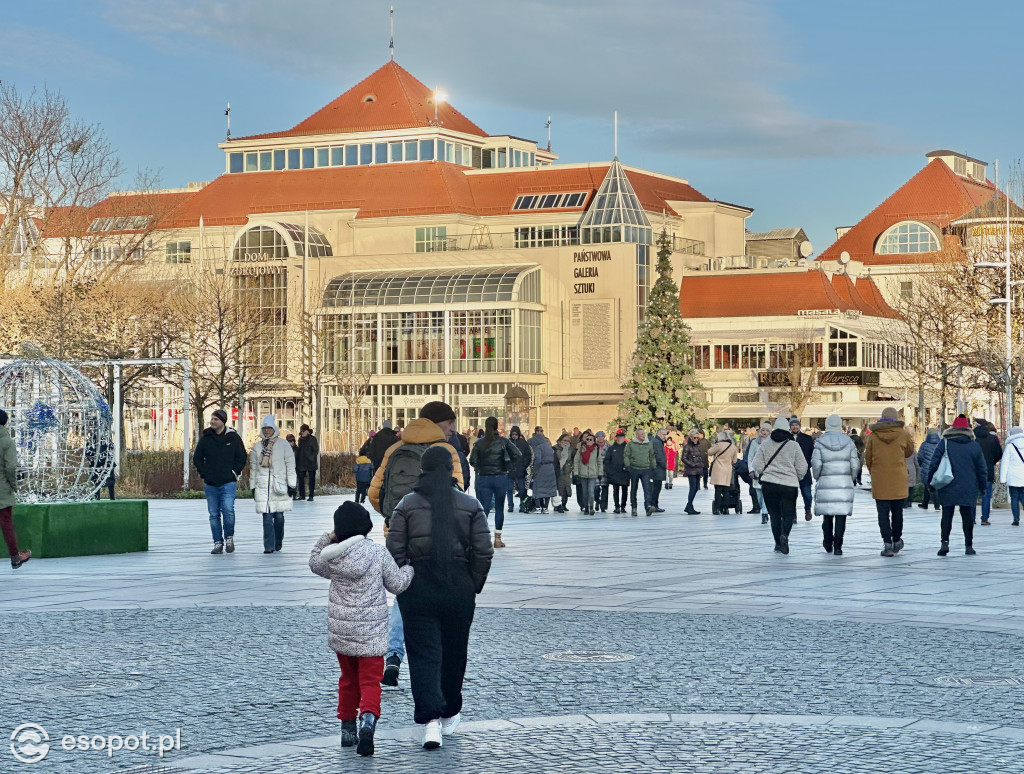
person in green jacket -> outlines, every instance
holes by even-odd
[[[651,502],[651,483],[655,465],[654,451],[643,428],[636,428],[634,437],[627,445],[625,452],[625,464],[630,476],[630,499],[632,511],[631,516],[637,516],[637,490],[639,484],[642,488],[645,509],[648,516],[654,511]]]
[[[16,499],[17,485],[17,455],[15,445],[7,426],[8,414],[0,409],[0,527],[10,555],[12,567],[17,569],[31,558],[31,551],[19,552],[13,521],[13,508]]]

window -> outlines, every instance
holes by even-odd
[[[149,216],[125,216],[121,217],[98,218],[93,220],[90,225],[88,231],[93,232],[126,231],[136,231],[145,229],[149,224],[152,218]]]
[[[321,321],[321,338],[324,348],[324,362],[326,372],[330,375],[354,373],[377,373],[377,361],[378,322],[376,314],[345,314],[324,316]]]
[[[435,144],[433,140],[419,140],[419,158],[424,161],[433,160],[435,157]]]
[[[330,165],[330,148],[316,148],[316,167],[325,167]]]
[[[444,370],[444,311],[432,312],[409,312],[389,313],[383,314],[384,344],[384,374],[439,373]]]
[[[456,373],[476,372],[510,372],[512,367],[511,336],[511,310],[497,310],[491,311],[450,312],[451,370]]]
[[[829,367],[837,368],[852,367],[858,367],[858,353],[859,339],[854,335],[834,327],[830,329],[829,337],[828,360]]]
[[[374,163],[379,164],[387,163],[387,159],[388,143],[374,143]]]
[[[768,349],[768,361],[770,369],[787,370],[793,367],[797,362],[804,367],[808,367],[813,364],[822,367],[823,344],[769,344]]]
[[[965,159],[958,157],[954,157],[954,170],[956,174],[961,175],[966,175],[967,163]]]
[[[256,310],[262,324],[257,334],[253,336],[245,353],[245,361],[268,376],[279,377],[285,376],[287,365],[287,271],[283,269],[277,272],[253,276],[249,275],[233,277],[236,300],[247,309]]]
[[[401,142],[394,142],[389,144],[390,152],[390,162],[400,162],[404,160],[404,144]]]
[[[707,370],[711,368],[711,349],[710,345],[696,345],[692,347],[693,353],[693,365],[694,369]]]
[[[373,161],[373,145],[368,143],[359,145],[359,165],[370,165]]]
[[[285,168],[285,150],[275,150],[273,154],[274,158],[273,169],[277,171],[284,170]]]
[[[518,312],[519,318],[519,371],[525,373],[541,373],[542,364],[541,351],[541,312],[530,310],[521,310]]]
[[[419,143],[416,141],[409,141],[404,143],[404,157],[405,161],[414,161],[418,160],[418,153]]]
[[[272,168],[272,153],[268,151],[264,152],[260,152],[260,171],[270,171]]]
[[[168,242],[165,246],[165,261],[168,263],[191,263],[191,245],[190,241],[178,241],[176,242]]]
[[[229,173],[243,173],[243,153],[231,153],[229,156]]]
[[[717,369],[734,369],[740,367],[740,345],[715,345],[714,349],[715,363],[714,367]]]
[[[767,355],[766,346],[762,344],[760,345],[741,345],[741,367],[745,369],[765,369],[767,361]]]
[[[139,246],[129,252],[126,257],[126,252],[125,248],[118,246],[103,246],[94,248],[90,252],[90,259],[95,263],[102,264],[106,264],[122,262],[141,262],[145,260],[145,251],[143,247]]]
[[[302,168],[304,169],[313,168],[315,159],[314,156],[314,148],[302,148]]]
[[[914,254],[936,252],[940,249],[938,240],[932,230],[927,226],[921,223],[913,221],[905,221],[890,227],[879,239],[876,245],[876,254],[884,255],[889,254]]]
[[[424,252],[447,251],[446,226],[438,227],[417,227],[415,237],[415,252]]]
[[[516,227],[514,231],[514,248],[547,247],[579,245],[579,239],[578,226],[559,226]]]
[[[249,229],[241,235],[235,245],[232,257],[232,261],[264,261],[289,257],[289,251],[287,241],[274,228],[267,226],[256,226]]]
[[[753,392],[751,393],[729,393],[728,398],[729,403],[760,403],[760,396],[758,392]]]
[[[345,160],[344,162],[345,166],[354,166],[358,164],[359,160],[359,146],[355,145],[347,145],[345,148]]]
[[[904,281],[900,283],[900,294],[901,298],[908,300],[912,298],[913,294],[913,281]]]
[[[649,300],[650,284],[650,247],[647,245],[637,245],[637,294],[638,316],[638,325],[643,321]]]
[[[300,149],[293,149],[288,149],[288,169],[300,169]]]
[[[529,194],[517,196],[512,210],[549,209],[578,208],[583,206],[587,196],[586,192],[574,192],[559,194]]]
[[[254,152],[245,154],[245,172],[253,172],[258,170],[258,154]]]

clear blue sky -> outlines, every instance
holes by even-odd
[[[834,226],[853,224],[922,166],[927,150],[950,148],[1004,167],[1024,155],[1020,140],[1024,103],[1016,86],[1024,55],[1010,40],[1024,19],[1020,3],[994,0],[976,7],[948,0],[859,0],[850,3],[767,0],[492,0],[483,4],[466,0],[398,0],[396,4],[396,60],[427,84],[442,86],[455,106],[488,131],[544,140],[544,120],[553,116],[553,147],[565,162],[606,160],[612,156],[611,111],[620,110],[620,158],[626,163],[681,176],[709,197],[754,207],[749,228],[805,227],[818,253],[834,240]],[[129,170],[155,169],[167,188],[213,178],[224,169],[216,143],[224,138],[224,103],[230,100],[235,136],[289,128],[383,64],[388,56],[388,2],[373,0],[36,0],[30,3],[7,1],[0,17],[0,78],[25,90],[45,84],[63,93],[78,116],[101,124]]]

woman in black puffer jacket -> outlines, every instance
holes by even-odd
[[[386,545],[399,567],[411,563],[415,571],[413,583],[397,599],[404,624],[416,724],[425,724],[424,748],[432,749],[442,746],[441,732],[451,733],[458,724],[470,629],[475,611],[475,595],[481,592],[488,574],[493,554],[486,518],[476,498],[456,490],[451,455],[444,446],[429,448],[422,457],[422,471],[415,489],[401,500],[393,512]]]
[[[488,417],[485,422],[485,435],[473,447],[469,460],[476,473],[476,494],[483,508],[484,514],[488,517],[493,500],[495,514],[494,548],[506,547],[501,538],[504,519],[504,503],[509,484],[509,473],[522,456],[516,445],[497,433],[498,421],[496,417]]]

